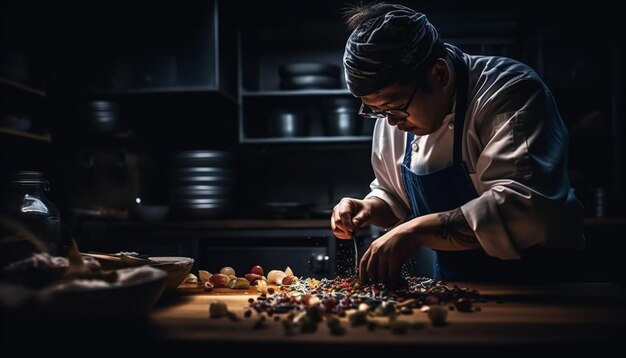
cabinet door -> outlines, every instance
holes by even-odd
[[[234,96],[234,69],[235,31],[232,24],[225,19],[221,22],[222,10],[227,12],[227,6],[215,0],[196,3],[109,4],[96,7],[92,4],[67,6],[67,13],[59,9],[62,25],[60,34],[65,40],[61,54],[63,61],[58,78],[59,86],[78,91],[86,91],[95,94],[207,91],[225,91]],[[229,60],[221,61],[219,56],[228,56]],[[76,29],[81,29],[81,37],[77,38]]]

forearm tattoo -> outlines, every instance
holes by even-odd
[[[440,229],[436,232],[436,236],[442,239],[457,243],[463,246],[471,248],[480,247],[480,245],[476,238],[474,233],[467,222],[460,208],[438,214],[438,216],[440,223]]]

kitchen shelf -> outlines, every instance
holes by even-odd
[[[46,92],[43,90],[27,85],[26,85],[14,80],[0,76],[0,84],[8,87],[12,89],[16,89],[25,93],[41,97],[46,97]]]
[[[552,82],[554,83],[546,82],[546,83],[551,90],[556,91],[566,91],[579,92],[582,90],[586,90],[603,91],[609,93],[614,90],[611,83],[596,82],[572,81],[562,81],[560,82]]]
[[[202,85],[194,85],[192,86],[179,86],[157,87],[132,88],[122,89],[93,90],[86,93],[86,96],[92,97],[96,96],[103,97],[101,96],[112,97],[130,95],[140,95],[163,94],[218,94],[233,102],[236,102],[236,98],[232,95],[214,86]]]
[[[118,230],[171,229],[182,230],[245,229],[326,229],[330,230],[330,225],[328,219],[286,219],[282,220],[276,219],[258,220],[260,219],[238,220],[231,220],[166,220],[158,222],[151,222],[120,220],[116,221],[98,220],[85,221],[83,228],[97,229]],[[585,218],[584,222],[585,226],[622,226],[626,225],[626,218]]]
[[[256,144],[276,144],[309,143],[309,144],[316,143],[368,143],[372,140],[371,136],[316,136],[312,137],[302,137],[280,138],[281,137],[273,138],[245,138],[241,139],[241,143]]]
[[[11,128],[0,127],[0,133],[33,140],[47,143],[51,143],[51,133],[39,134],[31,133],[29,132]]]
[[[119,233],[132,234],[135,239],[144,238],[148,240],[153,240],[155,236],[149,233],[169,237],[189,237],[191,233],[197,233],[191,236],[197,239],[214,239],[230,238],[251,239],[255,241],[262,238],[270,238],[292,241],[305,238],[315,240],[334,238],[328,219],[277,220],[271,219],[269,220],[185,220],[153,222],[129,221],[86,221],[81,225],[80,230],[83,234],[91,233],[106,234]],[[112,234],[111,238],[117,236]],[[119,236],[120,240],[124,238]]]
[[[268,13],[259,24],[256,18],[240,28],[238,39],[238,47],[239,125],[239,143],[244,144],[272,145],[281,144],[288,148],[290,144],[339,144],[371,142],[368,128],[361,129],[361,122],[356,113],[361,103],[346,87],[342,66],[342,57],[347,36],[341,17],[341,6],[335,5],[323,10],[318,16],[311,15],[321,8],[312,3],[296,5],[298,15],[285,19],[275,13]],[[336,84],[327,88],[311,88],[289,89],[284,88],[285,73],[280,73],[283,66],[298,63],[314,63],[335,66],[337,72],[322,74],[314,71],[309,74],[336,77]],[[300,136],[282,136],[282,125],[289,126],[286,116],[295,116],[295,130]],[[285,33],[285,20],[302,30],[297,33]],[[335,118],[340,117],[337,113],[341,114],[344,127],[350,126],[350,130],[337,130]],[[265,9],[258,9],[258,13],[265,13]],[[345,119],[349,114],[355,118]]]
[[[278,90],[246,91],[242,93],[240,111],[240,143],[268,144],[277,143],[285,144],[292,143],[365,143],[371,141],[369,126],[374,124],[365,122],[356,114],[361,101],[352,96],[347,89],[311,89],[286,91]],[[295,130],[299,135],[293,136],[281,135],[282,115],[285,113],[293,113],[297,121],[296,125],[305,126]],[[336,116],[343,111],[350,111],[350,129],[341,131],[329,122],[337,120]],[[341,112],[335,112],[338,108]]]
[[[191,230],[204,229],[249,229],[262,228],[266,229],[295,228],[329,228],[329,221],[326,219],[302,219],[280,220],[276,219],[258,220],[249,219],[251,220],[174,220],[170,221],[166,220],[158,222],[126,221],[102,221],[96,220],[85,222],[86,226],[102,227],[105,226],[110,228],[123,229],[143,229],[148,227],[162,229],[187,229]]]
[[[256,91],[244,91],[242,94],[243,97],[283,97],[306,96],[324,96],[347,95],[351,95],[348,89],[308,89],[306,90],[278,90]]]
[[[607,218],[584,218],[584,225],[587,227],[626,227],[626,217],[611,217]]]

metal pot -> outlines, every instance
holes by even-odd
[[[327,122],[328,134],[332,136],[352,136],[360,134],[360,122],[358,119],[357,110],[353,101],[349,99],[335,99],[333,107],[327,115]]]
[[[270,136],[279,137],[292,137],[307,136],[307,122],[304,116],[300,113],[288,110],[278,110],[271,113],[269,123],[268,132]]]

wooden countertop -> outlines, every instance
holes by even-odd
[[[182,228],[192,230],[225,229],[262,229],[287,228],[291,229],[296,228],[305,228],[303,229],[317,228],[330,229],[330,223],[329,219],[261,219],[254,220],[251,219],[247,220],[166,220],[155,222],[146,222],[134,220],[119,220],[115,221],[111,220],[96,220],[86,221],[84,225],[87,229],[101,228],[120,229],[178,229]]]
[[[183,229],[190,230],[251,229],[310,229],[314,228],[330,230],[330,225],[329,218],[303,219],[233,219],[211,220],[165,220],[153,222],[146,222],[138,220],[108,220],[95,217],[90,220],[85,220],[83,227],[87,230],[102,229],[104,228],[113,230],[152,229]],[[626,225],[626,218],[584,218],[584,225],[587,227],[610,226],[622,226]]]
[[[365,327],[352,327],[344,320],[346,335],[333,337],[324,323],[319,325],[317,332],[310,334],[298,333],[293,336],[286,336],[281,323],[269,318],[267,329],[255,330],[256,313],[250,318],[242,318],[248,299],[257,295],[254,289],[245,291],[220,289],[207,293],[196,287],[180,287],[174,295],[163,297],[145,320],[116,316],[100,320],[66,317],[61,320],[15,318],[7,321],[0,311],[0,355],[43,357],[58,353],[64,357],[102,355],[108,356],[138,354],[143,357],[170,355],[174,357],[255,354],[262,356],[269,354],[298,358],[324,354],[334,357],[345,355],[356,358],[355,354],[379,355],[398,354],[408,352],[409,356],[429,354],[440,356],[446,351],[467,355],[467,350],[474,350],[483,358],[491,353],[500,357],[522,352],[533,355],[556,348],[562,357],[565,352],[580,356],[582,350],[592,351],[594,357],[600,357],[599,353],[622,348],[626,326],[626,287],[608,283],[563,283],[527,286],[468,283],[462,285],[472,289],[478,289],[487,302],[475,304],[482,310],[470,313],[449,310],[448,324],[441,327],[432,326],[426,314],[416,311],[410,316],[400,315],[400,319],[420,322],[419,329],[411,328],[406,335],[396,335],[388,330],[378,329],[372,333]],[[234,322],[226,318],[209,319],[209,304],[216,300],[222,300],[241,320]]]
[[[344,321],[348,333],[339,337],[331,336],[325,324],[320,324],[317,333],[285,336],[281,323],[268,319],[268,329],[256,330],[252,328],[257,314],[234,323],[226,318],[210,319],[208,312],[209,304],[217,299],[225,302],[231,311],[242,317],[249,298],[258,296],[253,289],[245,292],[227,289],[217,289],[209,293],[190,287],[179,287],[178,294],[173,303],[161,305],[154,310],[151,321],[155,338],[160,342],[174,342],[182,346],[204,344],[210,346],[218,344],[257,344],[282,347],[305,344],[315,347],[340,348],[360,347],[379,348],[416,346],[422,348],[474,346],[488,346],[513,345],[517,346],[550,345],[573,347],[581,345],[598,344],[604,347],[618,342],[626,331],[626,287],[608,283],[560,283],[528,286],[510,286],[486,284],[462,284],[470,288],[479,290],[486,302],[477,304],[481,311],[469,313],[449,311],[447,326],[433,327],[425,313],[417,312],[410,316],[400,316],[399,319],[417,320],[423,324],[420,329],[412,329],[405,335],[395,335],[387,330],[368,331],[366,327],[351,327]]]

